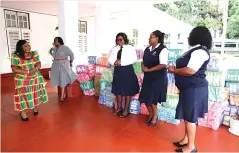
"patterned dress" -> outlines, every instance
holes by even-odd
[[[28,109],[32,109],[36,106],[42,103],[46,103],[48,100],[47,92],[45,88],[46,83],[43,78],[43,77],[40,72],[41,71],[38,71],[32,74],[21,74],[15,73],[14,78],[15,85],[14,100],[14,106],[16,111],[22,111]],[[30,52],[30,58],[28,59],[23,59],[16,55],[17,54],[12,54],[11,61],[11,66],[14,67],[18,67],[22,69],[23,70],[30,70],[35,67],[33,66],[40,61],[38,52],[34,51],[36,52]]]

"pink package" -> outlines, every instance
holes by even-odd
[[[117,101],[115,96],[113,99],[114,106],[116,110],[118,106],[117,105]],[[123,97],[122,103],[122,107],[124,110],[125,106],[125,99]]]
[[[139,93],[135,95],[131,98],[134,99],[138,99],[140,94]]]
[[[148,109],[147,108],[145,104],[141,104],[141,114],[145,115],[149,115]]]
[[[198,124],[199,126],[203,126],[208,127],[214,130],[216,130],[220,127],[223,115],[223,111],[225,110],[226,106],[224,103],[220,103],[214,102],[216,103],[209,102],[209,108],[210,108],[208,112],[209,113],[206,113],[203,119],[198,119]]]
[[[89,96],[94,96],[95,94],[95,93],[94,89],[92,89],[84,91],[84,95]]]
[[[84,73],[80,73],[79,75],[78,73],[78,78],[76,79],[80,82],[87,82],[91,80],[88,74]]]

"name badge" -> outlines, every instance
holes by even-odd
[[[151,54],[154,56],[156,56],[156,51],[155,51]]]

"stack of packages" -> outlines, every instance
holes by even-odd
[[[108,107],[113,107],[113,102],[114,96],[111,92],[112,87],[111,83],[113,79],[113,69],[111,68],[106,68],[100,73],[102,73],[101,78],[99,82],[100,90],[99,103],[107,106]]]
[[[208,113],[205,114],[204,118],[200,118],[198,121],[198,125],[208,127],[214,130],[217,130],[221,124],[221,123],[223,116],[223,112],[228,104],[228,88],[225,88],[225,74],[223,70],[220,70],[220,63],[223,61],[219,58],[211,58],[210,62],[209,62],[206,74],[206,79],[208,80],[209,86],[208,90],[209,94]]]
[[[80,86],[84,94],[84,95],[93,96],[95,94],[94,89],[94,81],[93,81],[95,70],[94,65],[79,65],[76,67],[76,71],[78,76],[78,81],[80,82]]]
[[[180,121],[175,119],[176,109],[179,99],[179,91],[176,86],[175,83],[175,81],[174,74],[170,73],[168,73],[168,82],[167,97],[166,102],[162,102],[162,106],[158,105],[158,119],[162,121],[165,121],[169,123],[178,125],[180,122]],[[169,54],[168,65],[174,65],[175,67],[175,62],[182,52],[182,50],[176,49],[169,49]]]
[[[108,55],[107,54],[103,54],[103,56],[98,58],[97,57],[96,68],[96,74],[97,74],[101,75],[104,70],[107,69],[108,65],[109,67],[108,59]]]
[[[140,103],[138,99],[139,97],[139,93],[133,96],[131,101],[130,104],[130,113],[135,114],[140,114],[141,112],[141,108],[140,110],[141,106]],[[142,85],[143,77],[141,65],[141,61],[140,60],[138,61],[137,62],[133,64],[134,70],[137,76],[139,85],[141,89]],[[139,52],[141,51],[137,52],[138,57],[139,59],[142,58],[143,52]]]
[[[224,112],[223,122],[222,123],[227,126],[231,125],[230,124],[230,119],[232,116],[236,116],[239,115],[239,69],[228,69],[226,79],[226,87],[230,88],[229,89],[229,100],[230,104],[229,104]]]

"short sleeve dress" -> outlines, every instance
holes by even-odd
[[[23,74],[15,73],[14,76],[15,89],[14,94],[14,106],[16,111],[22,111],[28,109],[32,109],[36,106],[42,103],[46,103],[48,101],[48,97],[47,92],[45,87],[46,83],[43,78],[39,70],[33,74]],[[29,57],[25,59],[20,58],[17,54],[12,54],[11,59],[11,67],[18,67],[22,69],[23,70],[30,70],[35,67],[34,66],[35,64],[40,62],[40,60],[38,52],[34,51],[35,52],[30,52]]]

